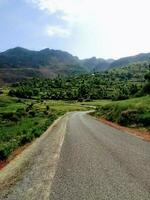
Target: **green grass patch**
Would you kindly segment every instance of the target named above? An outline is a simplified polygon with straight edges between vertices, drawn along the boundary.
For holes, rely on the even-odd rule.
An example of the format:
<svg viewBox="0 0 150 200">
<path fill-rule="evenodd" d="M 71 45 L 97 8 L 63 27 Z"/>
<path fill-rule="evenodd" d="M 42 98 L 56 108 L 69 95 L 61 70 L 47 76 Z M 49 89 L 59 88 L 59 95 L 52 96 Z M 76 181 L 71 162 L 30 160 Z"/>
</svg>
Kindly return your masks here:
<svg viewBox="0 0 150 200">
<path fill-rule="evenodd" d="M 94 101 L 86 102 L 82 103 L 82 105 L 93 106 L 104 106 L 112 102 L 111 100 L 92 100 Z"/>
<path fill-rule="evenodd" d="M 150 124 L 150 97 L 148 94 L 148 96 L 130 99 L 127 100 L 117 101 L 112 102 L 105 105 L 97 105 L 95 114 L 96 116 L 100 116 L 105 118 L 108 120 L 119 123 L 122 125 L 129 126 L 141 127 L 145 127 L 149 128 Z"/>
</svg>

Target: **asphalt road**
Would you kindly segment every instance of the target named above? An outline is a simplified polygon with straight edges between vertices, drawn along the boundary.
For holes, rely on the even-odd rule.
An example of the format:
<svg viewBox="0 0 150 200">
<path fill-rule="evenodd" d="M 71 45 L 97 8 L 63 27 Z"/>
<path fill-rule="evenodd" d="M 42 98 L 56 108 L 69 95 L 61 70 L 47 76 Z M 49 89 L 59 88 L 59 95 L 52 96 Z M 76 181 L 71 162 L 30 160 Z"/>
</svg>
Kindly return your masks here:
<svg viewBox="0 0 150 200">
<path fill-rule="evenodd" d="M 0 199 L 15 200 L 32 200 L 36 199 L 41 200 L 120 200 L 150 200 L 150 143 L 141 139 L 108 126 L 102 123 L 83 112 L 75 112 L 70 114 L 65 118 L 61 119 L 47 135 L 38 145 L 37 151 L 32 155 L 28 166 L 19 178 L 1 193 Z M 65 134 L 63 133 L 65 129 Z"/>
<path fill-rule="evenodd" d="M 128 134 L 122 132 L 103 124 L 89 116 L 82 113 L 75 113 L 70 116 L 67 129 L 67 133 L 65 139 L 62 149 L 58 166 L 51 190 L 50 200 L 107 200 L 150 200 L 150 143 L 147 142 Z"/>
</svg>

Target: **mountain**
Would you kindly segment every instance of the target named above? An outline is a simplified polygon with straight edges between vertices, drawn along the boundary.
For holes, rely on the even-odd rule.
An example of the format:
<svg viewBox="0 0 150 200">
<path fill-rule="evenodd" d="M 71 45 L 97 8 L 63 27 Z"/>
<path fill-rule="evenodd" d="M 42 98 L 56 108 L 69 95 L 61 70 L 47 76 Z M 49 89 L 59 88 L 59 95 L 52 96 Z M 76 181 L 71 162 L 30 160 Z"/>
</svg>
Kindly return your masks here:
<svg viewBox="0 0 150 200">
<path fill-rule="evenodd" d="M 101 58 L 94 57 L 82 60 L 66 52 L 58 50 L 48 49 L 48 48 L 38 51 L 34 51 L 26 49 L 19 47 L 17 47 L 0 53 L 0 84 L 5 83 L 11 83 L 22 80 L 28 78 L 37 77 L 52 78 L 58 75 L 72 75 L 84 73 L 89 73 L 105 71 L 111 69 L 127 65 L 134 62 L 150 61 L 150 53 L 140 54 L 135 56 L 127 57 L 116 60 L 110 59 L 106 60 Z"/>
<path fill-rule="evenodd" d="M 35 77 L 54 77 L 59 74 L 63 75 L 76 74 L 85 72 L 85 70 L 81 64 L 79 59 L 66 52 L 58 50 L 45 49 L 40 51 L 33 51 L 25 49 L 20 47 L 15 47 L 17 48 L 10 49 L 4 52 L 0 53 L 0 79 L 4 82 L 15 82 L 26 78 Z"/>
<path fill-rule="evenodd" d="M 91 57 L 93 58 L 85 59 L 81 61 L 83 65 L 86 69 L 87 70 L 90 72 L 97 72 L 104 71 L 108 69 L 109 69 L 110 65 L 114 60 L 112 59 L 104 60 L 106 59 L 98 58 L 98 59 L 95 57 Z"/>
<path fill-rule="evenodd" d="M 115 60 L 115 61 L 111 63 L 110 68 L 114 68 L 123 66 L 128 65 L 128 64 L 137 62 L 150 61 L 150 53 L 144 53 L 140 54 L 133 56 L 121 58 L 117 60 Z"/>
<path fill-rule="evenodd" d="M 16 48 L 8 50 L 4 52 L 0 53 L 0 66 L 1 68 L 5 67 L 10 68 L 18 68 L 16 67 L 22 68 L 26 67 L 27 68 L 40 68 L 38 67 L 44 66 L 55 67 L 55 65 L 58 65 L 63 68 L 63 66 L 70 65 L 74 65 L 79 64 L 79 59 L 66 52 L 65 52 L 58 50 L 53 50 L 47 49 L 49 48 L 39 51 L 33 51 L 25 49 L 20 47 L 16 47 Z"/>
</svg>

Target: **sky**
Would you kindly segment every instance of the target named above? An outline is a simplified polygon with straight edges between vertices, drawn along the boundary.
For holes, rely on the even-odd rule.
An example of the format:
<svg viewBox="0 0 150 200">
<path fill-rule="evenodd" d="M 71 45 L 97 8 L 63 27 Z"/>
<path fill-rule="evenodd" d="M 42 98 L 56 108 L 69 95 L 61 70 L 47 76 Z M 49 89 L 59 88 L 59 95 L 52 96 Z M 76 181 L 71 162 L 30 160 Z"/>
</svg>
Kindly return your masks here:
<svg viewBox="0 0 150 200">
<path fill-rule="evenodd" d="M 45 48 L 56 49 L 67 51 L 80 58 L 88 58 L 94 56 L 100 58 L 117 58 L 134 55 L 139 53 L 150 52 L 150 0 L 0 0 L 0 51 L 1 51 L 18 46 L 34 50 L 40 50 Z"/>
</svg>

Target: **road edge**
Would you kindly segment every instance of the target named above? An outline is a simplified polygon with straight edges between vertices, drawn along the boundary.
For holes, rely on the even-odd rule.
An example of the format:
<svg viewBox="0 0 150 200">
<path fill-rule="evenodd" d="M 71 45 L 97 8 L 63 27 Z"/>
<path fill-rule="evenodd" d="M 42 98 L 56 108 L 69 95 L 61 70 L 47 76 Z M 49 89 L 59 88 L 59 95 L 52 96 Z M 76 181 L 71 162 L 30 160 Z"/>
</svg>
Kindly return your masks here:
<svg viewBox="0 0 150 200">
<path fill-rule="evenodd" d="M 54 169 L 56 166 L 56 160 L 58 160 L 62 145 L 64 140 L 66 129 L 68 118 L 67 113 L 55 120 L 51 126 L 38 138 L 20 154 L 16 157 L 1 170 L 0 175 L 0 191 L 10 186 L 17 181 L 21 174 L 24 172 L 25 168 L 25 167 L 29 166 L 30 162 L 30 161 L 37 151 L 37 149 L 40 143 L 45 139 L 46 139 L 47 135 L 51 134 L 52 129 L 58 124 L 61 119 L 66 118 L 64 130 L 61 130 L 62 134 L 60 144 L 58 148 L 58 155 L 53 158 L 54 160 L 54 165 L 55 165 L 52 171 L 52 178 L 55 174 L 55 170 Z"/>
<path fill-rule="evenodd" d="M 129 127 L 123 126 L 120 125 L 114 122 L 112 122 L 103 118 L 94 116 L 89 114 L 89 116 L 90 116 L 94 119 L 101 123 L 105 124 L 105 125 L 120 131 L 124 133 L 132 136 L 142 140 L 145 141 L 150 142 L 150 136 L 144 133 L 139 132 L 141 131 L 136 131 L 136 129 L 133 129 Z"/>
</svg>

